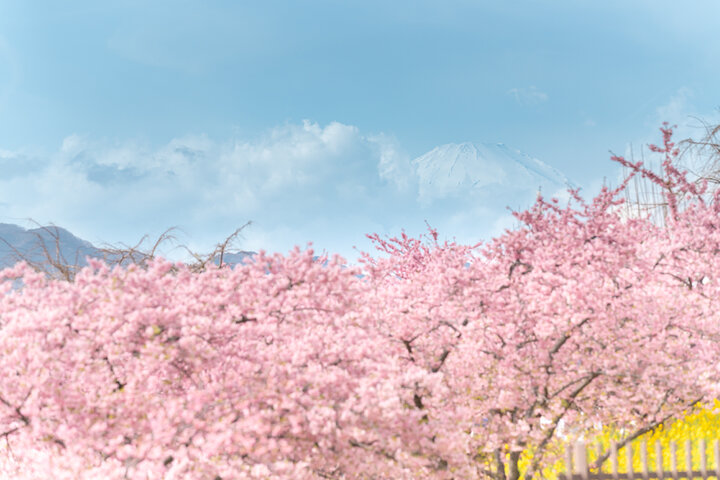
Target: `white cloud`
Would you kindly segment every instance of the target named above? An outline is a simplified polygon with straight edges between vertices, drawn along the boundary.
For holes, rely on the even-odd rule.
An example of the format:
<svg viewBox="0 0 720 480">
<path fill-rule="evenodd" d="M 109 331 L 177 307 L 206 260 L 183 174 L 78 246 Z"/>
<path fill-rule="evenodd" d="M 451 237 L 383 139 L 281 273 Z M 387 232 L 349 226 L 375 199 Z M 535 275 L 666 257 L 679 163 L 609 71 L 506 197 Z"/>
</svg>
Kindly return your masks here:
<svg viewBox="0 0 720 480">
<path fill-rule="evenodd" d="M 393 184 L 402 192 L 406 192 L 414 185 L 417 180 L 410 158 L 399 146 L 396 140 L 385 135 L 377 135 L 368 138 L 377 148 L 379 157 L 379 161 L 377 166 L 380 178 Z"/>
<path fill-rule="evenodd" d="M 0 215 L 5 218 L 32 218 L 42 223 L 53 222 L 94 243 L 101 242 L 135 244 L 145 233 L 154 238 L 175 224 L 209 249 L 250 219 L 256 223 L 249 231 L 255 249 L 260 241 L 268 240 L 267 249 L 313 240 L 312 232 L 303 227 L 312 221 L 326 219 L 327 228 L 352 229 L 353 225 L 334 218 L 355 218 L 354 229 L 362 228 L 362 222 L 375 216 L 385 198 L 396 194 L 395 184 L 384 185 L 378 170 L 383 154 L 393 149 L 402 157 L 399 147 L 380 135 L 368 139 L 354 126 L 333 122 L 324 126 L 306 120 L 300 124 L 288 124 L 270 130 L 258 138 L 217 141 L 203 135 L 180 137 L 158 147 L 128 142 L 117 144 L 90 140 L 75 134 L 66 137 L 56 152 L 46 158 L 32 157 L 16 162 L 22 152 L 0 151 L 0 165 L 30 165 L 34 168 L 18 168 L 0 178 Z M 360 240 L 366 231 L 352 231 Z"/>
<path fill-rule="evenodd" d="M 548 101 L 549 97 L 546 93 L 541 91 L 534 86 L 531 86 L 527 88 L 513 88 L 507 91 L 507 93 L 514 98 L 517 103 L 524 106 L 533 106 Z"/>
<path fill-rule="evenodd" d="M 85 142 L 81 136 L 76 134 L 72 134 L 63 139 L 60 150 L 61 153 L 71 155 L 77 154 L 79 152 L 85 147 Z"/>
<path fill-rule="evenodd" d="M 355 127 L 333 122 L 323 128 L 315 123 L 304 121 L 302 125 L 288 125 L 274 129 L 266 136 L 258 140 L 235 143 L 231 149 L 223 152 L 220 162 L 226 173 L 238 180 L 249 179 L 264 192 L 271 193 L 288 188 L 308 186 L 317 183 L 338 169 L 338 163 L 347 161 L 343 158 L 368 144 Z"/>
<path fill-rule="evenodd" d="M 685 87 L 681 87 L 667 102 L 655 108 L 655 120 L 668 121 L 674 123 L 679 122 L 684 123 L 687 116 L 693 114 L 692 110 L 695 110 L 691 105 L 690 99 L 693 97 L 693 91 L 689 88 Z"/>
<path fill-rule="evenodd" d="M 0 151 L 0 165 L 11 165 L 18 157 L 33 168 L 19 169 L 0 178 L 0 221 L 15 223 L 17 218 L 31 218 L 43 224 L 54 223 L 95 244 L 134 245 L 145 235 L 149 236 L 148 248 L 168 227 L 177 226 L 177 243 L 169 243 L 158 252 L 174 259 L 189 260 L 184 250 L 171 248 L 180 243 L 199 253 L 206 253 L 249 220 L 253 222 L 235 243 L 236 248 L 287 252 L 291 247 L 313 241 L 315 249 L 356 259 L 353 244 L 364 250 L 370 248 L 364 234 L 376 232 L 396 236 L 402 228 L 414 235 L 424 233 L 426 220 L 446 238 L 457 237 L 460 241 L 474 242 L 498 230 L 497 216 L 508 215 L 505 207 L 524 208 L 533 202 L 536 185 L 526 191 L 519 188 L 520 173 L 513 174 L 517 188 L 506 189 L 502 184 L 489 193 L 435 197 L 419 202 L 420 179 L 409 156 L 395 139 L 384 134 L 364 135 L 357 127 L 336 122 L 324 125 L 308 121 L 279 126 L 256 138 L 215 140 L 203 135 L 184 136 L 157 147 L 131 141 L 112 144 L 75 135 L 67 136 L 54 154 L 34 156 L 22 152 Z M 496 177 L 502 177 L 499 165 Z"/>
</svg>

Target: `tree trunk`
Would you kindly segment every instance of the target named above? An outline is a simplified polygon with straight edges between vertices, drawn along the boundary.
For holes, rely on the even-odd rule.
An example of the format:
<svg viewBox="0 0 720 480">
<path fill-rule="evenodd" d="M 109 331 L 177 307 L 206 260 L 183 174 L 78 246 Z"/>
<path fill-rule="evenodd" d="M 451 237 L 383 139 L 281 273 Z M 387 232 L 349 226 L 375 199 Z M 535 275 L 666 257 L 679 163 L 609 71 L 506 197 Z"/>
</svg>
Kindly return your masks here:
<svg viewBox="0 0 720 480">
<path fill-rule="evenodd" d="M 504 464 L 502 457 L 502 453 L 500 449 L 495 450 L 495 456 L 496 460 L 497 468 L 495 475 L 495 480 L 506 480 Z"/>
<path fill-rule="evenodd" d="M 519 465 L 518 465 L 521 454 L 521 452 L 510 452 L 509 469 L 509 480 L 519 480 L 520 476 Z"/>
</svg>

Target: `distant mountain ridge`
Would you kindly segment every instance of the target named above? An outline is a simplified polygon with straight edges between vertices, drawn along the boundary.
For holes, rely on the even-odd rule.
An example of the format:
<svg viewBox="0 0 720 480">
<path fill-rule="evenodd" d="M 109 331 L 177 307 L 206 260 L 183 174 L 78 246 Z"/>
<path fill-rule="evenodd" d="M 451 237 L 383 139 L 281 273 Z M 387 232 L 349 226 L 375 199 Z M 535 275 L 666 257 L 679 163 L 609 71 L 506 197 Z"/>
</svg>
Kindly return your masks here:
<svg viewBox="0 0 720 480">
<path fill-rule="evenodd" d="M 102 259 L 107 257 L 109 262 L 113 262 L 113 255 L 105 254 L 91 243 L 77 237 L 64 228 L 55 226 L 47 226 L 30 229 L 26 229 L 18 225 L 5 223 L 0 223 L 0 270 L 14 265 L 23 258 L 35 263 L 47 264 L 47 257 L 43 249 L 43 245 L 53 259 L 58 257 L 69 265 L 87 266 L 86 257 Z M 245 251 L 238 252 L 225 252 L 222 258 L 223 264 L 234 266 L 255 255 L 257 252 Z M 219 264 L 221 256 L 217 255 L 212 259 L 214 263 Z"/>
<path fill-rule="evenodd" d="M 19 261 L 21 256 L 33 262 L 42 263 L 46 261 L 46 256 L 43 250 L 43 244 L 53 258 L 58 255 L 71 265 L 77 263 L 82 266 L 86 266 L 85 256 L 102 258 L 100 251 L 90 243 L 75 236 L 64 228 L 52 226 L 35 228 L 27 230 L 20 226 L 14 224 L 0 223 L 0 268 L 5 268 L 13 265 Z M 53 234 L 57 235 L 59 249 L 57 248 Z"/>
</svg>

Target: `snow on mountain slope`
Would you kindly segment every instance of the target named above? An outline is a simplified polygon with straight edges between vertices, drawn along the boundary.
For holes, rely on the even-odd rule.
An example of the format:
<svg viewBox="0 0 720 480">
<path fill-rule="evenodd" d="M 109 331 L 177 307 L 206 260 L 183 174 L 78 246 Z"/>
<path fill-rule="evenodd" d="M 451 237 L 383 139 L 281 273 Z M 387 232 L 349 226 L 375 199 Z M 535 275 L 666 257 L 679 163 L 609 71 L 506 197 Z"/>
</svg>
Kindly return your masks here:
<svg viewBox="0 0 720 480">
<path fill-rule="evenodd" d="M 441 145 L 415 159 L 410 163 L 418 180 L 418 199 L 426 204 L 437 199 L 461 196 L 477 193 L 493 194 L 502 192 L 506 194 L 515 191 L 536 191 L 540 188 L 552 191 L 562 190 L 573 186 L 572 182 L 559 171 L 547 164 L 518 150 L 501 143 L 493 144 L 467 143 Z"/>
</svg>

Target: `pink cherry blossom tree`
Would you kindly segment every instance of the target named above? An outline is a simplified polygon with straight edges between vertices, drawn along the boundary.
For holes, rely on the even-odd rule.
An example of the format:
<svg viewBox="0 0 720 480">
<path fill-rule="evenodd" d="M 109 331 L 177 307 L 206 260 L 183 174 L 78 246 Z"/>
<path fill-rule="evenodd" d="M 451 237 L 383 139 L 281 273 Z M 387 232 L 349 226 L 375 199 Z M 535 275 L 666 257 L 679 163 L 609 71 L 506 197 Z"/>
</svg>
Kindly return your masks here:
<svg viewBox="0 0 720 480">
<path fill-rule="evenodd" d="M 253 264 L 234 270 L 213 268 L 195 275 L 179 264 L 177 274 L 168 274 L 173 265 L 161 260 L 152 261 L 148 269 L 112 269 L 96 260 L 71 283 L 52 281 L 22 265 L 4 273 L 5 277 L 24 276 L 23 291 L 3 296 L 0 338 L 4 376 L 0 380 L 0 423 L 8 457 L 30 478 L 43 477 L 61 468 L 72 477 L 143 478 L 293 478 L 335 476 L 361 471 L 400 472 L 417 461 L 396 458 L 428 435 L 418 412 L 405 406 L 412 402 L 411 386 L 428 383 L 422 370 L 409 368 L 393 358 L 388 340 L 376 335 L 368 305 L 362 303 L 367 286 L 356 277 L 357 271 L 342 268 L 337 259 L 325 267 L 313 261 L 312 251 L 295 251 L 287 257 L 259 255 Z"/>
<path fill-rule="evenodd" d="M 580 431 L 600 422 L 626 428 L 625 442 L 717 394 L 719 329 L 717 274 L 720 269 L 720 196 L 707 197 L 704 185 L 694 185 L 673 164 L 672 130 L 664 126 L 665 175 L 661 178 L 637 163 L 615 159 L 662 186 L 671 212 L 662 228 L 645 219 L 622 219 L 617 208 L 627 182 L 586 202 L 576 190 L 568 206 L 539 198 L 531 209 L 516 216 L 524 225 L 482 245 L 441 244 L 432 228 L 429 238 L 382 238 L 372 234 L 381 255 L 364 255 L 362 268 L 343 268 L 339 256 L 326 263 L 314 261 L 312 250 L 270 255 L 260 252 L 254 262 L 231 269 L 210 267 L 199 271 L 158 259 L 124 269 L 93 260 L 70 281 L 50 280 L 23 263 L 0 273 L 6 281 L 0 306 L 0 472 L 19 478 L 398 479 L 532 478 L 551 457 L 548 448 L 562 423 Z M 520 453 L 530 447 L 535 452 L 529 468 L 520 472 Z M 22 277 L 23 289 L 10 292 L 10 281 Z"/>
<path fill-rule="evenodd" d="M 388 304 L 385 330 L 406 346 L 406 361 L 442 375 L 447 394 L 437 398 L 420 392 L 415 404 L 426 412 L 428 422 L 438 432 L 434 443 L 448 443 L 444 458 L 455 470 L 468 472 L 475 466 L 477 476 L 505 478 L 518 479 L 521 451 L 532 446 L 535 456 L 525 475 L 531 477 L 543 463 L 547 446 L 557 435 L 561 421 L 582 430 L 599 422 L 624 427 L 627 433 L 620 446 L 717 393 L 718 287 L 715 273 L 720 265 L 720 204 L 717 193 L 709 203 L 704 200 L 705 185 L 690 183 L 672 162 L 678 153 L 671 141 L 672 129 L 663 127 L 664 145 L 653 149 L 665 155 L 665 181 L 641 165 L 615 159 L 662 186 L 669 206 L 669 218 L 662 229 L 646 219 L 622 219 L 618 214 L 619 198 L 629 179 L 614 191 L 606 188 L 588 204 L 574 191 L 575 206 L 559 207 L 558 202 L 539 199 L 533 208 L 516 216 L 526 226 L 506 233 L 472 255 L 473 248 L 451 244 L 427 246 L 405 236 L 387 241 L 371 236 L 390 257 L 381 261 L 366 257 L 375 282 L 381 283 L 375 303 Z M 481 469 L 495 458 L 495 468 Z"/>
</svg>

